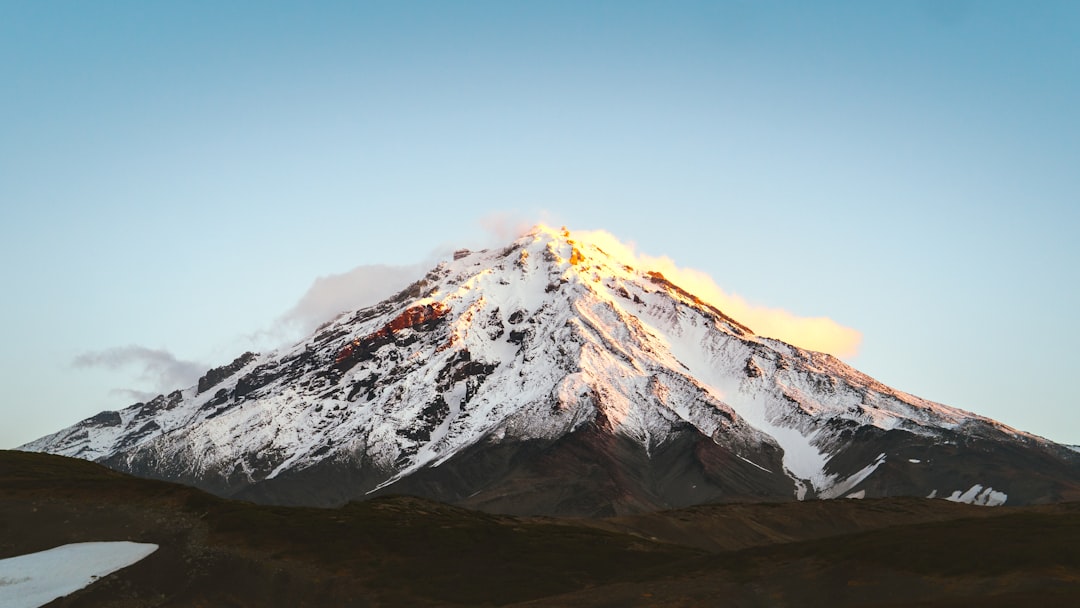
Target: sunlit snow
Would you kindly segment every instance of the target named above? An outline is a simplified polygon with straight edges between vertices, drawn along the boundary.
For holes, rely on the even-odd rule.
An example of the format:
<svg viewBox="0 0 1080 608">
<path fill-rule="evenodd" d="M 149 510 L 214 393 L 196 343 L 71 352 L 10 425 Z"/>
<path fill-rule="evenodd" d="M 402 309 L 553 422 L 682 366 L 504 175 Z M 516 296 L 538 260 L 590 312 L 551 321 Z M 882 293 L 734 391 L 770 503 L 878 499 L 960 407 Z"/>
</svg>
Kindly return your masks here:
<svg viewBox="0 0 1080 608">
<path fill-rule="evenodd" d="M 509 441 L 558 438 L 598 419 L 650 450 L 689 425 L 720 444 L 777 446 L 783 451 L 781 466 L 771 466 L 756 453 L 734 454 L 757 468 L 793 479 L 797 496 L 841 497 L 877 470 L 886 456 L 850 465 L 840 474 L 827 466 L 844 447 L 839 428 L 862 425 L 929 436 L 978 420 L 992 421 L 889 388 L 832 357 L 761 337 L 658 273 L 635 268 L 637 257 L 618 255 L 570 232 L 539 228 L 502 249 L 462 253 L 434 268 L 411 294 L 340 316 L 297 344 L 257 357 L 241 370 L 201 395 L 191 388 L 158 406 L 139 404 L 97 421 L 93 418 L 22 447 L 94 460 L 114 456 L 176 462 L 194 479 L 218 472 L 245 474 L 254 482 L 311 466 L 325 459 L 364 458 L 385 475 L 378 488 L 445 461 L 486 438 Z M 393 334 L 393 342 L 372 346 L 363 361 L 334 369 L 343 349 L 382 330 L 411 307 L 436 303 L 446 311 L 439 324 L 421 332 L 408 327 Z M 970 497 L 993 504 L 1003 492 Z"/>
</svg>

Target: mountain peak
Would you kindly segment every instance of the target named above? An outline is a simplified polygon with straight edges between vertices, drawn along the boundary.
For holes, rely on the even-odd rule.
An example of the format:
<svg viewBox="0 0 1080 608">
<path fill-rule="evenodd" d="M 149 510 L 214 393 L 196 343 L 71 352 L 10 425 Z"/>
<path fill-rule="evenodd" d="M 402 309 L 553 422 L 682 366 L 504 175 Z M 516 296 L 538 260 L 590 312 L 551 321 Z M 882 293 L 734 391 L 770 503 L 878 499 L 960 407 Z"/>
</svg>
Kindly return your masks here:
<svg viewBox="0 0 1080 608">
<path fill-rule="evenodd" d="M 556 228 L 539 223 L 504 249 L 494 251 L 468 252 L 464 250 L 455 255 L 456 270 L 460 272 L 474 272 L 478 266 L 487 270 L 506 271 L 505 258 L 513 258 L 515 267 L 521 270 L 535 270 L 542 266 L 547 274 L 562 284 L 570 283 L 582 286 L 583 290 L 618 307 L 624 305 L 629 293 L 626 284 L 646 281 L 665 291 L 676 300 L 724 320 L 730 330 L 741 335 L 753 335 L 752 330 L 724 313 L 716 306 L 674 282 L 660 270 L 641 265 L 642 259 L 628 246 L 605 231 L 571 231 L 564 227 Z M 556 287 L 550 284 L 545 291 L 551 291 Z"/>
<path fill-rule="evenodd" d="M 273 502 L 331 504 L 385 492 L 410 493 L 499 511 L 591 514 L 679 506 L 711 501 L 908 494 L 953 496 L 973 502 L 1033 501 L 1076 490 L 1076 453 L 964 411 L 926 401 L 883 385 L 831 357 L 760 336 L 657 269 L 641 266 L 632 249 L 603 232 L 576 232 L 539 225 L 500 250 L 460 251 L 404 291 L 376 305 L 344 314 L 290 348 L 260 356 L 247 356 L 213 373 L 213 385 L 179 391 L 166 398 L 94 417 L 23 447 L 97 460 L 123 470 L 192 483 L 220 493 Z M 1028 462 L 1053 472 L 1042 483 L 1018 483 L 1010 475 Z M 988 446 L 1005 446 L 1010 459 L 985 461 Z M 974 471 L 965 462 L 994 462 L 990 469 Z"/>
</svg>

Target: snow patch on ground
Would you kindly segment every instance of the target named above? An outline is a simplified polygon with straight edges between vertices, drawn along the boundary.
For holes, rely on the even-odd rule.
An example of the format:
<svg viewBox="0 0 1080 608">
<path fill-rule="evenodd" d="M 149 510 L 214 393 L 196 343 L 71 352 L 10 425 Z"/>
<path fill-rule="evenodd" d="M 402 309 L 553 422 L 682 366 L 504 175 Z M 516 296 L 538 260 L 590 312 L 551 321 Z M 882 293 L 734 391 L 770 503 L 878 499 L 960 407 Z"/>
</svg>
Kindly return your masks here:
<svg viewBox="0 0 1080 608">
<path fill-rule="evenodd" d="M 758 468 L 759 469 L 768 473 L 773 473 L 770 470 L 748 459 L 741 456 L 737 456 L 742 460 Z"/>
<path fill-rule="evenodd" d="M 975 484 L 966 491 L 962 492 L 958 489 L 944 499 L 954 502 L 984 506 L 999 506 L 1005 504 L 1008 497 L 1006 493 L 994 490 L 989 487 L 984 488 L 981 484 Z"/>
<path fill-rule="evenodd" d="M 44 551 L 0 560 L 0 606 L 7 608 L 36 608 L 88 586 L 104 576 L 138 562 L 158 549 L 158 544 L 121 542 L 92 542 L 68 544 Z"/>
<path fill-rule="evenodd" d="M 873 462 L 845 479 L 839 481 L 819 493 L 821 498 L 829 499 L 838 497 L 849 491 L 868 477 L 886 460 L 886 454 L 881 453 Z"/>
</svg>

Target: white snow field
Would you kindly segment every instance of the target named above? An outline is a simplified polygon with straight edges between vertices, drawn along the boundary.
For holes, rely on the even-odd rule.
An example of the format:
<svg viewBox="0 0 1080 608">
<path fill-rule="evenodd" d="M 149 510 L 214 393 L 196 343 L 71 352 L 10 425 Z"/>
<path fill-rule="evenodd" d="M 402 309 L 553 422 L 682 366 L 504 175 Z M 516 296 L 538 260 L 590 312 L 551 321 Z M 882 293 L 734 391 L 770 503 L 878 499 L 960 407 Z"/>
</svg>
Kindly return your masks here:
<svg viewBox="0 0 1080 608">
<path fill-rule="evenodd" d="M 836 467 L 835 456 L 849 449 L 856 430 L 876 437 L 895 430 L 930 441 L 980 428 L 1000 440 L 1053 448 L 1051 443 L 981 416 L 894 390 L 827 354 L 812 352 L 757 334 L 658 272 L 642 267 L 632 250 L 606 237 L 539 226 L 507 247 L 481 251 L 460 250 L 407 291 L 372 307 L 343 313 L 298 343 L 248 359 L 210 389 L 189 388 L 117 411 L 102 413 L 19 448 L 136 467 L 150 466 L 175 479 L 242 479 L 258 483 L 327 462 L 367 462 L 383 476 L 371 492 L 441 464 L 484 442 L 552 441 L 600 419 L 647 451 L 692 427 L 752 466 L 794 481 L 794 497 L 837 498 L 855 490 L 886 463 L 886 454 Z M 978 494 L 960 492 L 954 498 L 989 504 L 1004 502 L 1004 492 Z M 767 465 L 746 446 L 783 451 L 780 466 Z M 918 465 L 929 456 L 890 461 Z"/>
<path fill-rule="evenodd" d="M 88 586 L 102 577 L 140 561 L 158 549 L 156 544 L 119 541 L 115 542 L 91 542 L 68 544 L 43 551 L 0 560 L 0 606 L 7 608 L 36 608 Z"/>
</svg>

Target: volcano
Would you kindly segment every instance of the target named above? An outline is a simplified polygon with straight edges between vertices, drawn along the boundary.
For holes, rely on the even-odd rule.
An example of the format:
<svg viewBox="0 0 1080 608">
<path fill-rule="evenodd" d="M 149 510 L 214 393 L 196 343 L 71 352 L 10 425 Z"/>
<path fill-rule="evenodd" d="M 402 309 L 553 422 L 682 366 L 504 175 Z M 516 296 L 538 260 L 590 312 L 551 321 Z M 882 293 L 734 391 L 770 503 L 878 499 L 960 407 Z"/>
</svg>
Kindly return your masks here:
<svg viewBox="0 0 1080 608">
<path fill-rule="evenodd" d="M 249 353 L 210 371 L 195 386 L 93 417 L 19 448 L 88 459 L 139 476 L 183 482 L 223 496 L 274 504 L 331 506 L 384 494 L 407 494 L 499 513 L 592 516 L 634 513 L 706 503 L 904 496 L 933 497 L 984 505 L 1044 503 L 1080 499 L 1080 453 L 981 416 L 892 389 L 835 358 L 760 335 L 683 286 L 582 234 L 540 226 L 503 248 L 459 252 L 400 293 L 376 305 L 344 313 L 293 346 L 260 355 Z"/>
</svg>

